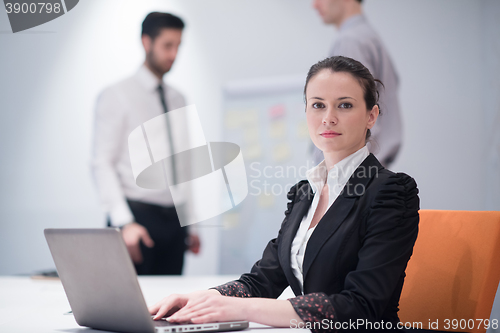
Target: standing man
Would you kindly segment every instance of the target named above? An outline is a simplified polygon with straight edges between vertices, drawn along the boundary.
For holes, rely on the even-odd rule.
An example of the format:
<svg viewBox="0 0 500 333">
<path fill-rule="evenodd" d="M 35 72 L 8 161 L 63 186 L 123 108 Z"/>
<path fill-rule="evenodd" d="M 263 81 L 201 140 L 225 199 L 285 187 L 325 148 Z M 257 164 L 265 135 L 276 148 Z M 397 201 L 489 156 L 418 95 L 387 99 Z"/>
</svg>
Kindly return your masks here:
<svg viewBox="0 0 500 333">
<path fill-rule="evenodd" d="M 398 98 L 398 77 L 396 71 L 389 55 L 381 40 L 368 22 L 362 12 L 361 0 L 314 0 L 313 6 L 318 12 L 325 24 L 334 24 L 339 31 L 339 35 L 330 51 L 330 56 L 336 56 L 340 55 L 349 57 L 359 61 L 369 69 L 375 79 L 381 80 L 384 86 L 378 85 L 380 96 L 379 102 L 381 111 L 381 115 L 372 129 L 369 147 L 383 165 L 387 167 L 395 160 L 400 148 L 402 137 L 402 128 L 400 110 Z M 322 152 L 316 149 L 314 153 L 315 162 L 319 163 L 323 159 Z"/>
<path fill-rule="evenodd" d="M 188 236 L 187 227 L 181 227 L 169 189 L 159 190 L 143 189 L 136 185 L 132 171 L 128 148 L 128 135 L 137 127 L 149 120 L 166 112 L 186 106 L 184 97 L 176 90 L 163 82 L 163 77 L 171 68 L 176 58 L 182 35 L 184 24 L 179 17 L 166 13 L 153 12 L 147 15 L 142 24 L 142 44 L 146 54 L 144 63 L 134 75 L 105 89 L 100 95 L 96 105 L 92 164 L 92 169 L 99 195 L 102 208 L 108 214 L 108 225 L 121 228 L 124 240 L 138 273 L 143 275 L 170 274 L 181 274 L 187 243 L 193 252 L 197 253 L 199 249 L 199 238 L 195 235 Z M 175 143 L 175 135 L 169 144 Z"/>
</svg>

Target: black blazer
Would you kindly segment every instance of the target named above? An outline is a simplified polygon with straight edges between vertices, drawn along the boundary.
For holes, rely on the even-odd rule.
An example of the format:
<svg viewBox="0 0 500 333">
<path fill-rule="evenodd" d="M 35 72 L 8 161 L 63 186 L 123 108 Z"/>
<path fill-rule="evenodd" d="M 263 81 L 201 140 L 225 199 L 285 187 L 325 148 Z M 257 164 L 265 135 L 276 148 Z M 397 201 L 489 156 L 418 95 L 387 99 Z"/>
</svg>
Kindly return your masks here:
<svg viewBox="0 0 500 333">
<path fill-rule="evenodd" d="M 405 269 L 412 252 L 414 243 L 417 237 L 419 217 L 418 211 L 419 207 L 418 189 L 412 177 L 402 173 L 394 173 L 383 168 L 374 155 L 370 154 L 356 170 L 350 178 L 343 191 L 321 219 L 308 242 L 303 262 L 304 282 L 304 294 L 315 293 L 324 293 L 333 306 L 336 320 L 342 322 L 361 318 L 373 322 L 382 320 L 394 323 L 399 321 L 397 314 L 399 299 L 405 275 Z M 277 298 L 289 284 L 295 295 L 302 295 L 299 283 L 293 273 L 290 265 L 291 245 L 300 223 L 310 207 L 313 197 L 309 182 L 303 181 L 294 186 L 288 196 L 292 201 L 277 237 L 269 242 L 261 259 L 253 267 L 250 273 L 242 275 L 238 281 L 245 285 L 252 296 L 272 298 Z"/>
</svg>

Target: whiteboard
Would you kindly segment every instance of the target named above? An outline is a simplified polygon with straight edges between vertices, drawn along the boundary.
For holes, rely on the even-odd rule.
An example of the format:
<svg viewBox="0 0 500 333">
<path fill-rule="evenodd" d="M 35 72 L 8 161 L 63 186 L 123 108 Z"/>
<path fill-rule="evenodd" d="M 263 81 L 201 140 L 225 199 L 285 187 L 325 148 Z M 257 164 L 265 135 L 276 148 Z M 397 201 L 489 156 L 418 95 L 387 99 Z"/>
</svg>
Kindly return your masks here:
<svg viewBox="0 0 500 333">
<path fill-rule="evenodd" d="M 220 249 L 221 257 L 219 270 L 220 274 L 241 274 L 249 271 L 254 263 L 261 258 L 263 250 L 269 241 L 277 236 L 279 228 L 283 220 L 288 200 L 285 196 L 292 185 L 305 178 L 305 172 L 313 166 L 311 155 L 311 142 L 307 128 L 303 95 L 305 76 L 301 75 L 228 82 L 223 89 L 223 132 L 224 141 L 236 143 L 241 147 L 246 169 L 249 193 L 245 200 L 234 209 L 222 215 L 222 224 Z"/>
</svg>

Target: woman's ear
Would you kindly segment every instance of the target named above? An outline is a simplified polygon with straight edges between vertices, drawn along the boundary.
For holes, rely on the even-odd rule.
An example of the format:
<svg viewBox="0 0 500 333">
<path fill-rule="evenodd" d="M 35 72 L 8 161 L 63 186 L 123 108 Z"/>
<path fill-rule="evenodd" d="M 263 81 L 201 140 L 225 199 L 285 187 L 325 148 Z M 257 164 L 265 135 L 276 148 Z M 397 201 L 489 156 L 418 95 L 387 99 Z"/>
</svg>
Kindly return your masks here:
<svg viewBox="0 0 500 333">
<path fill-rule="evenodd" d="M 379 109 L 378 105 L 375 105 L 369 112 L 369 116 L 367 125 L 367 129 L 371 129 L 374 126 L 379 115 Z"/>
</svg>

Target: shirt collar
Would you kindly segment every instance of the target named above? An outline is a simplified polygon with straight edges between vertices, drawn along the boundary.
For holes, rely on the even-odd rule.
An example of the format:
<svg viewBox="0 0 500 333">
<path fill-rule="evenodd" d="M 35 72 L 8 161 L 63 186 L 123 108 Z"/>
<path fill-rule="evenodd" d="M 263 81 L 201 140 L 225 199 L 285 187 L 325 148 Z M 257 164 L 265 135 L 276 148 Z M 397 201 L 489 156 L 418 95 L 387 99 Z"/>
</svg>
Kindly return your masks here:
<svg viewBox="0 0 500 333">
<path fill-rule="evenodd" d="M 366 145 L 354 153 L 346 157 L 334 165 L 335 166 L 328 171 L 327 172 L 325 160 L 324 160 L 315 167 L 306 171 L 306 177 L 310 184 L 313 193 L 322 188 L 327 180 L 331 191 L 340 185 L 342 188 L 349 178 L 370 153 Z"/>
<path fill-rule="evenodd" d="M 158 87 L 159 84 L 163 84 L 163 81 L 158 79 L 147 67 L 144 63 L 138 70 L 136 73 L 136 77 L 140 83 L 146 90 L 151 91 L 155 91 Z"/>
<path fill-rule="evenodd" d="M 339 31 L 344 31 L 361 23 L 365 23 L 366 21 L 366 19 L 364 15 L 362 14 L 357 14 L 350 17 L 342 23 L 339 29 Z"/>
</svg>

